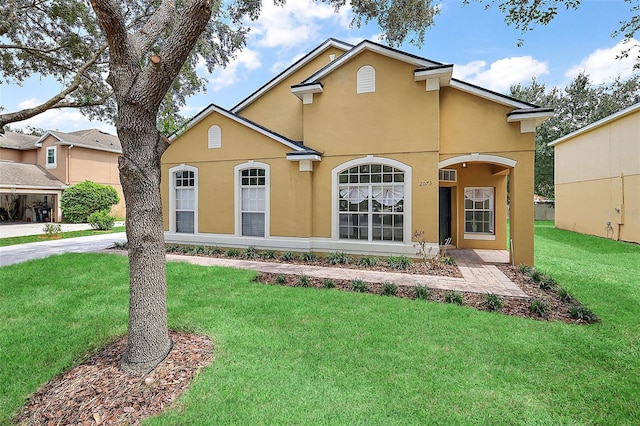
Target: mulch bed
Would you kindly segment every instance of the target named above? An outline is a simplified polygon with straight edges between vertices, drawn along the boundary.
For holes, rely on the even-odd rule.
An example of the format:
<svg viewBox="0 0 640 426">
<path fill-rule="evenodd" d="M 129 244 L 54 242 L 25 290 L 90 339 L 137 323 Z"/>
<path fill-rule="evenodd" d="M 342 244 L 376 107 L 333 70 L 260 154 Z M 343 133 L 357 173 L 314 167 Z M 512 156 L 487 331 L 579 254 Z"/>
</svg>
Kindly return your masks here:
<svg viewBox="0 0 640 426">
<path fill-rule="evenodd" d="M 197 373 L 213 361 L 213 344 L 208 336 L 171 331 L 170 336 L 175 344 L 167 358 L 154 370 L 145 377 L 131 377 L 119 369 L 120 359 L 126 347 L 126 337 L 122 337 L 108 345 L 80 365 L 55 378 L 40 389 L 21 412 L 14 419 L 15 423 L 21 425 L 137 425 L 145 418 L 159 414 L 172 405 L 181 393 L 185 391 Z M 515 267 L 501 264 L 500 269 L 527 294 L 528 298 L 500 297 L 503 305 L 499 313 L 539 320 L 554 320 L 577 324 L 587 324 L 583 320 L 571 318 L 570 311 L 572 306 L 580 306 L 579 302 L 572 298 L 562 302 L 557 290 L 543 289 L 531 278 Z M 443 276 L 461 276 L 457 267 L 449 265 L 432 265 L 421 262 L 413 262 L 410 273 L 424 273 Z M 300 276 L 262 273 L 256 277 L 256 281 L 271 285 L 300 286 Z M 460 291 L 464 306 L 488 311 L 486 295 Z M 415 287 L 397 285 L 394 297 L 415 298 Z M 428 300 L 445 303 L 449 291 L 429 289 Z M 536 299 L 543 300 L 548 308 L 544 316 L 530 311 L 531 302 Z M 381 283 L 367 283 L 367 292 L 381 295 L 386 287 Z M 307 276 L 307 287 L 325 288 L 325 280 Z M 352 282 L 345 280 L 332 280 L 336 289 L 352 291 Z M 369 269 L 378 270 L 391 270 L 381 264 Z M 314 261 L 319 265 L 327 266 L 323 259 Z M 354 265 L 338 265 L 342 267 L 358 267 Z M 300 262 L 308 265 L 314 262 Z"/>
</svg>

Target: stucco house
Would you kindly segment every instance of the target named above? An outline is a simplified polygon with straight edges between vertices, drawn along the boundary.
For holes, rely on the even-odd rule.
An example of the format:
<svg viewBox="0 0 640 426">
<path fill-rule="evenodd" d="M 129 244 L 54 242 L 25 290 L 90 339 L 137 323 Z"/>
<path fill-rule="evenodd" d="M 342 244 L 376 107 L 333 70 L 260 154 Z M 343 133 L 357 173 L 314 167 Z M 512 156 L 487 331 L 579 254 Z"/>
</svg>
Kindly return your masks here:
<svg viewBox="0 0 640 426">
<path fill-rule="evenodd" d="M 43 136 L 33 136 L 7 131 L 0 135 L 0 206 L 8 212 L 11 220 L 22 220 L 41 221 L 45 220 L 58 221 L 62 220 L 62 213 L 59 207 L 60 198 L 65 188 L 86 180 L 115 187 L 121 199 L 120 203 L 112 208 L 112 214 L 123 218 L 125 214 L 125 207 L 117 164 L 122 151 L 120 143 L 117 137 L 96 129 L 90 129 L 68 133 L 56 131 L 47 131 Z M 41 214 L 44 206 L 47 211 L 46 217 Z"/>
<path fill-rule="evenodd" d="M 212 104 L 193 118 L 182 133 L 170 137 L 171 143 L 162 160 L 165 237 L 168 242 L 323 252 L 342 251 L 350 253 L 382 255 L 416 255 L 412 233 L 424 230 L 424 238 L 432 248 L 449 238 L 453 246 L 467 248 L 510 249 L 514 262 L 533 264 L 533 172 L 535 127 L 553 112 L 452 78 L 453 65 L 439 63 L 365 40 L 355 46 L 330 38 L 229 110 Z M 511 227 L 507 237 L 507 179 L 509 175 Z"/>
<path fill-rule="evenodd" d="M 613 239 L 640 243 L 640 102 L 556 140 L 549 144 L 555 151 L 555 226 L 559 228 Z"/>
</svg>

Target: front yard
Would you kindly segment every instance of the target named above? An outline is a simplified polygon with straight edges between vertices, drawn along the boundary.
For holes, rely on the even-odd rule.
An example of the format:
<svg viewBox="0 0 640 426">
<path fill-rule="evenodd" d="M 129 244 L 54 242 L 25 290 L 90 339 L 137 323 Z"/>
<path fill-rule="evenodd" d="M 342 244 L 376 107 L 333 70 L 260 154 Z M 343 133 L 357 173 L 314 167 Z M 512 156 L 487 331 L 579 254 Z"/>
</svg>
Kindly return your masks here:
<svg viewBox="0 0 640 426">
<path fill-rule="evenodd" d="M 193 331 L 212 337 L 215 362 L 202 372 L 170 412 L 149 420 L 149 424 L 379 424 L 640 424 L 640 247 L 556 230 L 548 223 L 536 223 L 536 266 L 554 278 L 603 320 L 589 326 L 531 320 L 445 304 L 325 289 L 267 286 L 252 282 L 255 272 L 172 263 L 167 265 L 170 328 Z M 126 332 L 128 291 L 127 258 L 114 254 L 69 254 L 0 269 L 0 424 L 6 424 L 40 385 L 79 362 L 111 340 Z"/>
</svg>

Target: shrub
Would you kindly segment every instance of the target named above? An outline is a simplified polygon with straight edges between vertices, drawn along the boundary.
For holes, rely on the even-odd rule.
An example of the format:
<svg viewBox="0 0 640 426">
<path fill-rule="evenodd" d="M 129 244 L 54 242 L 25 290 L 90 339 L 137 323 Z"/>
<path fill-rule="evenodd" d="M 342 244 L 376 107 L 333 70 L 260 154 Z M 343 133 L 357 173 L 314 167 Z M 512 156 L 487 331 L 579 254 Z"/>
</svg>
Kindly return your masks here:
<svg viewBox="0 0 640 426">
<path fill-rule="evenodd" d="M 215 246 L 212 250 L 213 255 L 214 254 L 216 254 L 218 255 L 223 253 L 223 251 L 219 246 Z"/>
<path fill-rule="evenodd" d="M 167 244 L 166 247 L 166 252 L 171 253 L 179 251 L 179 246 L 174 244 Z"/>
<path fill-rule="evenodd" d="M 286 282 L 286 278 L 285 274 L 281 274 L 283 273 L 276 275 L 276 283 L 280 284 L 284 284 Z"/>
<path fill-rule="evenodd" d="M 398 287 L 396 284 L 389 282 L 385 282 L 383 283 L 382 284 L 382 293 L 380 294 L 387 296 L 393 296 L 397 295 L 397 291 Z"/>
<path fill-rule="evenodd" d="M 572 318 L 576 319 L 581 320 L 587 323 L 593 323 L 601 321 L 591 310 L 584 306 L 580 305 L 575 305 L 570 308 L 570 314 Z"/>
<path fill-rule="evenodd" d="M 351 290 L 355 292 L 359 292 L 362 293 L 367 292 L 368 288 L 368 286 L 366 282 L 362 280 L 358 279 L 355 279 L 351 281 Z"/>
<path fill-rule="evenodd" d="M 328 289 L 335 288 L 335 286 L 336 286 L 334 281 L 330 279 L 324 279 L 323 282 L 323 287 Z"/>
<path fill-rule="evenodd" d="M 350 256 L 349 256 L 345 253 L 341 251 L 337 252 L 335 252 L 331 253 L 326 256 L 326 261 L 330 264 L 336 265 L 343 264 L 349 264 L 351 260 Z"/>
<path fill-rule="evenodd" d="M 418 299 L 427 300 L 429 299 L 430 291 L 428 287 L 427 286 L 417 285 L 414 290 L 415 298 Z"/>
<path fill-rule="evenodd" d="M 266 259 L 275 259 L 276 257 L 275 251 L 273 250 L 264 250 L 260 255 L 261 258 Z"/>
<path fill-rule="evenodd" d="M 545 317 L 547 313 L 548 309 L 548 305 L 546 301 L 542 299 L 537 298 L 532 300 L 529 308 L 531 312 L 537 314 L 542 317 Z"/>
<path fill-rule="evenodd" d="M 362 256 L 358 261 L 358 265 L 364 267 L 372 267 L 376 266 L 378 262 L 378 258 L 374 256 Z"/>
<path fill-rule="evenodd" d="M 530 272 L 532 268 L 529 266 L 525 264 L 519 264 L 518 267 L 518 269 L 522 274 L 529 275 Z"/>
<path fill-rule="evenodd" d="M 46 223 L 43 228 L 43 233 L 49 237 L 60 234 L 62 231 L 61 225 L 56 223 Z"/>
<path fill-rule="evenodd" d="M 205 251 L 204 247 L 200 246 L 193 246 L 189 247 L 189 254 L 196 255 L 203 254 Z"/>
<path fill-rule="evenodd" d="M 461 293 L 457 291 L 451 290 L 446 293 L 445 294 L 445 302 L 459 305 L 463 305 L 463 297 Z"/>
<path fill-rule="evenodd" d="M 101 210 L 93 213 L 88 216 L 87 221 L 93 229 L 100 230 L 110 230 L 113 228 L 115 221 L 115 217 L 111 216 L 106 210 Z"/>
<path fill-rule="evenodd" d="M 312 262 L 318 259 L 317 258 L 317 257 L 313 252 L 309 251 L 310 252 L 301 253 L 299 257 L 300 260 L 306 262 Z"/>
<path fill-rule="evenodd" d="M 295 259 L 295 255 L 293 252 L 289 251 L 285 251 L 281 253 L 280 258 L 283 261 L 292 261 Z"/>
<path fill-rule="evenodd" d="M 403 256 L 391 256 L 387 257 L 386 262 L 388 266 L 393 269 L 403 270 L 407 270 L 412 261 L 406 256 L 402 255 Z"/>
<path fill-rule="evenodd" d="M 301 275 L 299 279 L 299 285 L 302 287 L 309 287 L 310 283 L 309 277 L 305 276 L 307 275 Z"/>
<path fill-rule="evenodd" d="M 70 187 L 63 193 L 60 199 L 60 204 L 65 220 L 74 223 L 80 223 L 87 222 L 89 216 L 93 213 L 100 211 L 110 211 L 111 207 L 120 201 L 117 191 L 113 187 L 99 184 L 86 180 Z"/>
<path fill-rule="evenodd" d="M 560 287 L 558 290 L 558 296 L 560 300 L 564 302 L 568 302 L 572 300 L 573 297 L 571 295 L 566 289 Z"/>
<path fill-rule="evenodd" d="M 496 312 L 501 311 L 501 310 L 503 306 L 503 302 L 501 298 L 497 295 L 492 293 L 488 293 L 485 297 L 485 304 L 486 308 L 490 311 Z"/>
<path fill-rule="evenodd" d="M 128 242 L 114 242 L 112 247 L 113 249 L 122 250 L 128 250 Z"/>
<path fill-rule="evenodd" d="M 231 248 L 227 250 L 226 255 L 228 257 L 236 257 L 240 256 L 240 252 L 239 250 L 234 248 Z"/>
<path fill-rule="evenodd" d="M 258 255 L 255 248 L 256 247 L 250 246 L 244 250 L 243 257 L 247 259 L 253 259 L 257 258 Z"/>
</svg>

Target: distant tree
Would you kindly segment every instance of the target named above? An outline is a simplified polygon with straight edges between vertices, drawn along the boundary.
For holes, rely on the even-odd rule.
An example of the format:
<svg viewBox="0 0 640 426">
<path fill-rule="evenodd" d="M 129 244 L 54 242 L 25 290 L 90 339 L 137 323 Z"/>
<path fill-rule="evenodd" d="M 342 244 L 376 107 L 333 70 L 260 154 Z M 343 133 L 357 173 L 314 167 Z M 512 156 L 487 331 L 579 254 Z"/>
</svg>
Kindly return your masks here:
<svg viewBox="0 0 640 426">
<path fill-rule="evenodd" d="M 108 213 L 113 205 L 117 204 L 120 200 L 117 192 L 112 186 L 98 184 L 88 180 L 85 180 L 65 190 L 60 199 L 60 204 L 63 214 L 65 220 L 74 223 L 86 223 L 90 215 L 97 212 L 103 212 Z"/>
<path fill-rule="evenodd" d="M 546 107 L 554 108 L 554 116 L 540 125 L 537 130 L 536 135 L 535 168 L 535 193 L 550 198 L 554 198 L 554 148 L 547 145 L 552 141 L 617 112 L 640 101 L 640 74 L 626 80 L 616 79 L 613 83 L 598 85 L 592 84 L 588 75 L 580 74 L 568 86 L 563 89 L 555 87 L 548 88 L 534 79 L 527 87 L 519 84 L 511 87 L 510 95 L 518 99 Z"/>
</svg>

